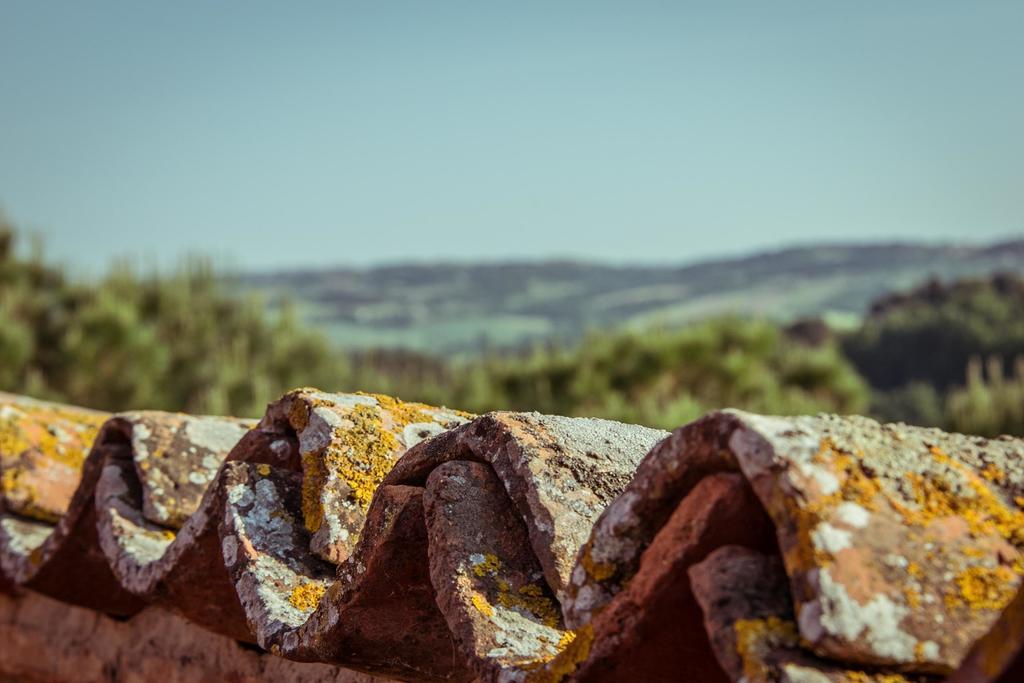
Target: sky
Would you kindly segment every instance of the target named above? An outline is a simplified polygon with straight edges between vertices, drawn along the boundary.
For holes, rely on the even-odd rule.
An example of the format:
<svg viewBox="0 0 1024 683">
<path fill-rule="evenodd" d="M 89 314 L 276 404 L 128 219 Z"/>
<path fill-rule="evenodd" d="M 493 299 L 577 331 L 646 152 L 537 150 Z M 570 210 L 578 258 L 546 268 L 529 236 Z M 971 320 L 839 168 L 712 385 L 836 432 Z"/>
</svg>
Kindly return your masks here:
<svg viewBox="0 0 1024 683">
<path fill-rule="evenodd" d="M 47 255 L 81 271 L 106 267 L 117 256 L 170 266 L 189 253 L 205 253 L 231 268 L 259 270 L 401 262 L 573 258 L 623 264 L 681 262 L 821 241 L 911 240 L 979 242 L 1024 235 L 1024 2 L 943 0 L 763 2 L 525 2 L 43 2 L 0 0 L 0 208 L 17 226 L 44 235 Z"/>
</svg>

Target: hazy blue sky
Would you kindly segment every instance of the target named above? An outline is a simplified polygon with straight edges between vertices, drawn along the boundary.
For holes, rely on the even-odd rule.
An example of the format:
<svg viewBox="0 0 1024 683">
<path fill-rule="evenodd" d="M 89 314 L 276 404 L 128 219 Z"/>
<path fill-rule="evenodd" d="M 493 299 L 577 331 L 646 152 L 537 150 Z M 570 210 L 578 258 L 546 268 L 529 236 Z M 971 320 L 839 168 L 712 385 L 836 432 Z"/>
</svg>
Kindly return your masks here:
<svg viewBox="0 0 1024 683">
<path fill-rule="evenodd" d="M 1024 232 L 1024 1 L 890 0 L 779 2 L 407 2 L 324 3 L 46 2 L 0 0 L 0 205 L 17 224 L 44 232 L 50 254 L 83 269 L 127 253 L 170 262 L 186 251 L 205 251 L 240 267 L 359 264 L 398 260 L 573 256 L 611 261 L 675 261 L 824 239 L 911 238 L 980 241 Z"/>
</svg>

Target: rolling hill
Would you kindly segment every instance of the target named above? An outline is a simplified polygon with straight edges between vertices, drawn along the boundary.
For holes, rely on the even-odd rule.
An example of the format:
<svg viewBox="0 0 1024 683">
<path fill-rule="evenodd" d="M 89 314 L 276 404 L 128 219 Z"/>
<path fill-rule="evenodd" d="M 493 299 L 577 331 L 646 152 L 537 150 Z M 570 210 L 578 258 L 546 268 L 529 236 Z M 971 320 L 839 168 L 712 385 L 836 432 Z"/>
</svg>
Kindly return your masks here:
<svg viewBox="0 0 1024 683">
<path fill-rule="evenodd" d="M 681 266 L 620 267 L 569 261 L 495 263 L 476 265 L 454 263 L 391 265 L 361 269 L 347 268 L 247 274 L 236 278 L 235 285 L 262 293 L 273 307 L 286 298 L 295 302 L 304 320 L 324 330 L 345 348 L 402 348 L 448 355 L 469 354 L 489 348 L 511 347 L 550 339 L 575 340 L 590 329 L 612 326 L 678 325 L 697 318 L 728 313 L 751 314 L 785 321 L 807 316 L 825 316 L 833 325 L 853 324 L 876 297 L 935 277 L 943 280 L 1002 271 L 1024 273 L 1024 239 L 983 246 L 928 245 L 909 243 L 806 246 Z"/>
</svg>

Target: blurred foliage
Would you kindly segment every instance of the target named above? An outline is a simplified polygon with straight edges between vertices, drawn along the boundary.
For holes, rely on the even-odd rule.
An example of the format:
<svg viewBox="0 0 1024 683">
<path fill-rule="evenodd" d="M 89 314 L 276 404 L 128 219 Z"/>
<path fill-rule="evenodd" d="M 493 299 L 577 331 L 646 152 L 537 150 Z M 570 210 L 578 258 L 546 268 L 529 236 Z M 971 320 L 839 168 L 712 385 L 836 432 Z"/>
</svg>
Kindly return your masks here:
<svg viewBox="0 0 1024 683">
<path fill-rule="evenodd" d="M 859 329 L 839 335 L 819 320 L 804 320 L 784 328 L 763 320 L 716 318 L 674 329 L 624 330 L 592 334 L 575 346 L 546 345 L 518 353 L 492 351 L 477 359 L 455 363 L 410 351 L 379 350 L 347 353 L 331 347 L 323 334 L 303 328 L 287 303 L 270 315 L 261 300 L 226 291 L 220 277 L 203 261 L 193 260 L 169 275 L 144 274 L 122 264 L 95 282 L 70 281 L 59 269 L 44 262 L 38 244 L 27 257 L 17 254 L 14 229 L 0 220 L 0 389 L 109 410 L 141 408 L 258 416 L 268 402 L 290 388 L 311 385 L 339 391 L 372 391 L 479 412 L 503 409 L 601 417 L 673 429 L 714 408 L 735 407 L 762 413 L 870 412 L 876 417 L 987 435 L 1024 432 L 1024 280 L 1008 276 L 927 286 L 878 300 Z M 1017 358 L 1011 373 L 1003 364 Z"/>
<path fill-rule="evenodd" d="M 146 408 L 220 414 L 261 415 L 267 401 L 291 387 L 313 384 L 337 386 L 349 375 L 345 357 L 333 351 L 321 335 L 302 330 L 288 307 L 270 320 L 260 300 L 226 295 L 208 264 L 194 260 L 169 276 L 141 275 L 126 265 L 116 267 L 103 279 L 94 283 L 69 282 L 58 269 L 44 264 L 38 253 L 28 258 L 19 258 L 14 249 L 15 232 L 10 225 L 0 224 L 0 389 L 104 409 Z"/>
<path fill-rule="evenodd" d="M 941 392 L 963 383 L 968 362 L 973 356 L 1013 358 L 1024 353 L 1024 280 L 1012 275 L 997 275 L 986 279 L 966 279 L 946 285 L 934 280 L 918 289 L 885 297 L 874 303 L 863 325 L 843 341 L 844 352 L 874 388 L 882 390 L 898 389 L 914 382 L 925 382 Z"/>
<path fill-rule="evenodd" d="M 949 430 L 992 436 L 1005 433 L 1024 435 L 1024 339 L 1024 280 L 1014 275 L 1000 274 L 986 279 L 967 279 L 945 284 L 935 281 L 908 292 L 889 295 L 875 302 L 861 328 L 842 339 L 843 350 L 872 386 L 871 412 L 880 419 L 940 427 Z M 1004 364 L 1015 359 L 1014 370 L 1009 374 Z"/>
<path fill-rule="evenodd" d="M 669 428 L 676 427 L 714 408 L 729 406 L 758 412 L 793 414 L 824 411 L 860 412 L 867 406 L 867 387 L 831 343 L 812 347 L 790 341 L 774 324 L 762 321 L 726 318 L 706 321 L 682 329 L 593 335 L 575 349 L 540 349 L 525 357 L 502 357 L 487 359 L 468 370 L 462 405 L 478 412 L 499 407 L 559 414 L 602 417 Z"/>
<path fill-rule="evenodd" d="M 984 369 L 980 358 L 972 359 L 968 367 L 966 386 L 954 389 L 947 396 L 945 407 L 946 424 L 950 430 L 990 436 L 1005 434 L 1024 435 L 1024 357 L 1017 357 L 1012 375 L 1005 376 L 1002 361 L 999 357 L 990 357 Z"/>
</svg>

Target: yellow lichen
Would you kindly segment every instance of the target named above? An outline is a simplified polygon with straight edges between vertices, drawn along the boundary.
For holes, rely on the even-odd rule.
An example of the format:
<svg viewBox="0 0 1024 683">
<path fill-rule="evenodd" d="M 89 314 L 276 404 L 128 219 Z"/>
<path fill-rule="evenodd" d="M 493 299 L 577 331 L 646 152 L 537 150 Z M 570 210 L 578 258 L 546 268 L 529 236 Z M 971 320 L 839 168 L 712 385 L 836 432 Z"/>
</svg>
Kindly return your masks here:
<svg viewBox="0 0 1024 683">
<path fill-rule="evenodd" d="M 304 525 L 311 534 L 319 530 L 323 522 L 323 508 L 320 499 L 320 492 L 326 477 L 321 459 L 313 452 L 301 454 L 303 473 L 301 501 Z"/>
<path fill-rule="evenodd" d="M 364 511 L 368 508 L 376 490 L 404 449 L 398 437 L 409 424 L 435 421 L 428 406 L 416 403 L 405 403 L 388 396 L 377 394 L 359 394 L 374 398 L 377 404 L 358 404 L 339 414 L 344 418 L 344 424 L 333 429 L 330 443 L 321 451 L 301 454 L 304 475 L 302 503 L 305 526 L 312 533 L 320 528 L 323 518 L 321 492 L 330 472 L 348 485 L 348 498 Z M 310 406 L 297 400 L 289 411 L 289 421 L 299 432 L 308 426 Z M 309 404 L 331 406 L 327 400 Z"/>
<path fill-rule="evenodd" d="M 982 479 L 964 465 L 933 449 L 933 453 L 938 461 L 956 471 L 970 490 L 970 495 L 958 494 L 951 483 L 937 474 L 926 477 L 916 473 L 907 473 L 914 494 L 916 510 L 903 506 L 897 507 L 908 523 L 924 526 L 935 519 L 956 516 L 966 520 L 972 536 L 998 535 L 1018 547 L 1024 546 L 1024 511 L 1009 508 L 989 487 Z"/>
<path fill-rule="evenodd" d="M 430 407 L 420 403 L 406 403 L 392 397 L 382 394 L 369 394 L 357 392 L 361 395 L 371 396 L 376 399 L 381 409 L 387 413 L 393 423 L 403 428 L 407 425 L 435 421 L 434 417 L 429 413 Z"/>
<path fill-rule="evenodd" d="M 7 499 L 7 504 L 12 507 L 16 504 L 18 513 L 31 518 L 47 522 L 56 522 L 61 518 L 59 514 L 39 504 L 39 493 L 35 486 L 25 481 L 23 476 L 24 470 L 12 467 L 4 470 L 0 478 L 0 490 Z"/>
<path fill-rule="evenodd" d="M 31 481 L 38 478 L 34 473 L 47 467 L 39 464 L 40 459 L 71 471 L 71 477 L 79 472 L 106 417 L 103 413 L 95 413 L 46 404 L 2 403 L 3 410 L 0 419 L 0 469 L 3 473 L 0 482 L 0 489 L 7 499 L 9 508 L 29 517 L 50 522 L 56 521 L 64 511 L 63 506 L 55 501 L 44 503 Z M 41 476 L 45 479 L 66 479 L 69 475 L 45 471 Z"/>
<path fill-rule="evenodd" d="M 845 673 L 844 678 L 847 683 L 908 683 L 908 679 L 904 676 L 899 674 L 883 674 L 875 673 L 869 674 L 862 671 L 850 671 Z"/>
<path fill-rule="evenodd" d="M 550 628 L 558 628 L 560 619 L 560 611 L 553 601 L 544 595 L 543 589 L 535 584 L 527 584 L 520 587 L 518 591 L 513 592 L 505 582 L 506 589 L 502 590 L 500 586 L 496 599 L 498 603 L 505 608 L 526 611 L 546 626 Z"/>
<path fill-rule="evenodd" d="M 271 470 L 270 466 L 266 464 L 261 463 L 256 466 L 257 472 L 262 476 L 267 476 L 270 474 Z"/>
<path fill-rule="evenodd" d="M 326 589 L 323 585 L 311 582 L 298 585 L 292 591 L 288 598 L 291 605 L 300 610 L 305 611 L 310 611 L 316 608 Z"/>
<path fill-rule="evenodd" d="M 985 481 L 1002 481 L 1006 474 L 990 464 L 980 475 L 934 446 L 928 449 L 935 461 L 958 477 L 960 485 L 954 485 L 941 474 L 909 472 L 905 475 L 910 485 L 912 500 L 907 501 L 881 487 L 877 481 L 865 471 L 861 463 L 863 454 L 844 451 L 829 439 L 823 439 L 814 460 L 836 472 L 840 481 L 839 490 L 827 496 L 822 496 L 805 505 L 784 496 L 780 502 L 796 521 L 796 529 L 799 541 L 786 550 L 785 557 L 788 565 L 804 569 L 810 566 L 827 564 L 831 559 L 827 554 L 816 550 L 811 538 L 813 530 L 840 501 L 850 501 L 870 510 L 877 510 L 879 505 L 887 504 L 900 515 L 908 525 L 924 527 L 937 520 L 955 517 L 963 519 L 974 537 L 997 536 L 1024 550 L 1024 511 L 1006 505 Z M 909 577 L 920 578 L 924 573 L 919 565 L 912 563 L 907 569 Z M 975 549 L 975 553 L 965 552 L 966 557 L 985 556 L 985 552 Z M 1024 562 L 1016 562 L 1017 573 L 1024 573 Z M 959 600 L 958 596 L 947 596 L 947 602 Z"/>
<path fill-rule="evenodd" d="M 1005 482 L 1007 474 L 992 463 L 988 463 L 985 468 L 981 472 L 981 476 L 989 481 L 1001 484 Z"/>
<path fill-rule="evenodd" d="M 769 680 L 769 671 L 764 659 L 772 650 L 782 647 L 797 647 L 799 643 L 799 635 L 795 623 L 773 616 L 761 619 L 743 619 L 736 621 L 733 627 L 736 639 L 736 651 L 742 661 L 745 678 L 750 681 L 762 681 Z"/>
<path fill-rule="evenodd" d="M 612 577 L 616 574 L 616 564 L 605 562 L 595 562 L 592 558 L 589 543 L 584 549 L 580 557 L 580 563 L 589 577 L 596 581 L 604 581 Z"/>
<path fill-rule="evenodd" d="M 159 529 L 152 528 L 143 530 L 143 533 L 147 536 L 154 539 L 164 541 L 173 541 L 176 537 L 175 532 L 168 529 Z"/>
<path fill-rule="evenodd" d="M 541 623 L 551 628 L 558 628 L 560 620 L 560 611 L 554 602 L 546 596 L 543 588 L 537 584 L 524 584 L 514 591 L 510 582 L 498 576 L 503 564 L 494 553 L 482 553 L 477 561 L 471 560 L 471 571 L 476 577 L 493 579 L 494 602 L 503 607 L 529 613 Z M 478 593 L 474 592 L 471 598 L 476 606 Z"/>
<path fill-rule="evenodd" d="M 292 402 L 288 412 L 288 421 L 291 427 L 297 432 L 304 430 L 308 426 L 309 414 L 309 408 L 304 400 L 296 398 Z"/>
<path fill-rule="evenodd" d="M 488 553 L 482 555 L 483 559 L 480 561 L 472 564 L 472 571 L 476 576 L 481 577 L 488 575 L 492 575 L 500 569 L 501 565 L 500 561 L 495 554 Z"/>
<path fill-rule="evenodd" d="M 1015 573 L 1008 567 L 1000 566 L 994 568 L 972 567 L 960 572 L 954 579 L 959 592 L 954 601 L 947 598 L 947 604 L 957 606 L 964 604 L 974 610 L 982 609 L 1001 610 L 1006 606 L 1016 593 Z"/>
<path fill-rule="evenodd" d="M 540 670 L 563 652 L 573 643 L 576 638 L 576 632 L 572 631 L 564 631 L 560 637 L 558 642 L 554 645 L 549 653 L 537 657 L 522 661 L 518 661 L 514 663 L 514 667 L 525 672 L 530 672 Z"/>
<path fill-rule="evenodd" d="M 481 593 L 474 591 L 470 597 L 472 605 L 482 614 L 486 617 L 490 617 L 493 616 L 494 611 L 492 606 Z"/>
<path fill-rule="evenodd" d="M 334 439 L 325 454 L 324 460 L 327 468 L 341 477 L 351 488 L 350 496 L 363 510 L 367 508 L 377 487 L 391 468 L 400 446 L 396 436 L 383 428 L 380 410 L 377 406 L 358 404 L 346 416 L 352 425 L 334 430 Z"/>
<path fill-rule="evenodd" d="M 812 539 L 813 532 L 821 522 L 828 521 L 834 509 L 843 501 L 853 502 L 868 510 L 878 510 L 881 489 L 876 481 L 864 469 L 861 462 L 862 453 L 852 454 L 841 449 L 830 439 L 825 438 L 820 441 L 818 452 L 812 458 L 815 463 L 828 468 L 836 473 L 840 483 L 839 489 L 828 495 L 820 496 L 808 502 L 802 502 L 793 497 L 777 492 L 777 504 L 787 510 L 788 516 L 795 521 L 796 543 L 785 549 L 784 556 L 788 566 L 801 570 L 806 570 L 814 566 L 824 566 L 832 562 L 830 554 L 818 548 Z"/>
<path fill-rule="evenodd" d="M 80 468 L 106 417 L 103 413 L 94 413 L 47 405 L 34 406 L 10 406 L 11 413 L 0 419 L 0 456 L 8 458 L 33 450 L 49 460 L 63 464 L 75 469 Z"/>
<path fill-rule="evenodd" d="M 594 634 L 592 626 L 588 624 L 573 632 L 569 631 L 564 634 L 559 642 L 558 647 L 562 649 L 558 654 L 541 666 L 528 671 L 526 678 L 527 683 L 560 683 L 571 678 L 581 664 L 588 659 L 594 638 Z"/>
</svg>

